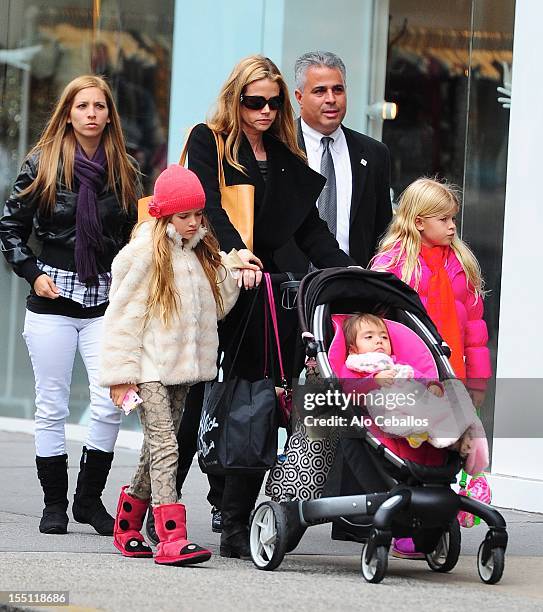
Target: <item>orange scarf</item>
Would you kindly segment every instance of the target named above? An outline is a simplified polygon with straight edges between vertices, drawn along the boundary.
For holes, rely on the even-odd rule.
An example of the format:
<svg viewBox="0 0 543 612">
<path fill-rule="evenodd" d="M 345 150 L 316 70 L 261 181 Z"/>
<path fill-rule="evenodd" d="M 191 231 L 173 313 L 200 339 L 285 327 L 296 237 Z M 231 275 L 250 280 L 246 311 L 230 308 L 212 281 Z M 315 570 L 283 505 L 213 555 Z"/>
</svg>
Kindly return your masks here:
<svg viewBox="0 0 543 612">
<path fill-rule="evenodd" d="M 450 247 L 437 246 L 430 248 L 422 245 L 421 254 L 432 274 L 429 281 L 427 309 L 428 313 L 435 324 L 439 332 L 451 350 L 450 362 L 457 377 L 463 379 L 466 374 L 465 369 L 463 345 L 461 337 L 451 280 L 445 268 L 445 263 L 450 252 Z"/>
</svg>

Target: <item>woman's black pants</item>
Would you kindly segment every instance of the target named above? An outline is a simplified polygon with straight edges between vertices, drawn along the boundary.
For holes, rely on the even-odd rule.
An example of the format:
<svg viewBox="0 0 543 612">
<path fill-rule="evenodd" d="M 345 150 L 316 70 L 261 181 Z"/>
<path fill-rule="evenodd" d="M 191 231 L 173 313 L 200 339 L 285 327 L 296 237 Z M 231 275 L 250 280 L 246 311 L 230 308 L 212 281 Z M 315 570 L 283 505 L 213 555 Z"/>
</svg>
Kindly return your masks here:
<svg viewBox="0 0 543 612">
<path fill-rule="evenodd" d="M 221 541 L 241 531 L 245 531 L 249 523 L 249 516 L 255 505 L 264 478 L 265 472 L 254 474 L 245 474 L 227 475 L 225 478 L 225 484 L 221 507 L 222 513 L 222 519 L 223 535 Z"/>
</svg>

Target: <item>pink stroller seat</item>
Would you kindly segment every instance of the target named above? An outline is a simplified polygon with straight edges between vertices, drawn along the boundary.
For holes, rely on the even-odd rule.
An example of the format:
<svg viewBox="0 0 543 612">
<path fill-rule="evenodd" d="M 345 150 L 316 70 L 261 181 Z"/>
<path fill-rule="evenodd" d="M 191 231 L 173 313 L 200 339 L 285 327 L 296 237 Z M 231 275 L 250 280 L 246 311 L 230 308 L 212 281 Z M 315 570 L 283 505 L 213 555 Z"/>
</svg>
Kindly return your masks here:
<svg viewBox="0 0 543 612">
<path fill-rule="evenodd" d="M 400 363 L 409 363 L 427 379 L 438 379 L 438 371 L 433 357 L 430 350 L 424 342 L 413 330 L 398 322 L 385 319 L 386 324 L 395 356 Z M 404 438 L 393 438 L 385 434 L 374 424 L 369 430 L 381 443 L 399 457 L 422 465 L 433 466 L 441 466 L 446 462 L 447 449 L 437 449 L 425 441 L 419 448 L 412 448 Z M 345 378 L 345 364 L 347 353 L 342 325 L 345 319 L 352 315 L 344 314 L 333 314 L 332 319 L 334 334 L 328 353 L 328 360 L 335 375 L 339 378 Z"/>
</svg>

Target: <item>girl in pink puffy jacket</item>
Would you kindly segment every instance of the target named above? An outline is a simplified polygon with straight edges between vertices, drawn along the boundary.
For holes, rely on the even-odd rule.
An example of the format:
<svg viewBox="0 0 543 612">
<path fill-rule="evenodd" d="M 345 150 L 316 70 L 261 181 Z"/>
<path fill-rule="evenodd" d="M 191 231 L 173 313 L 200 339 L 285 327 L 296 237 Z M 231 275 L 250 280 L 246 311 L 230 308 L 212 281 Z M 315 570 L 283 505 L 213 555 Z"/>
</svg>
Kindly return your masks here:
<svg viewBox="0 0 543 612">
<path fill-rule="evenodd" d="M 427 178 L 420 178 L 409 185 L 401 196 L 396 214 L 378 248 L 378 252 L 371 262 L 371 269 L 391 272 L 416 290 L 440 333 L 451 349 L 451 364 L 458 378 L 464 379 L 475 406 L 479 408 L 483 403 L 487 380 L 491 375 L 489 351 L 487 347 L 488 333 L 483 314 L 484 285 L 479 264 L 472 252 L 456 233 L 456 218 L 459 208 L 458 196 L 450 185 Z M 483 501 L 490 501 L 490 490 L 482 473 L 470 481 L 469 490 L 482 490 Z M 461 516 L 461 520 L 467 527 L 471 519 Z M 401 551 L 396 551 L 401 556 L 411 556 Z"/>
</svg>

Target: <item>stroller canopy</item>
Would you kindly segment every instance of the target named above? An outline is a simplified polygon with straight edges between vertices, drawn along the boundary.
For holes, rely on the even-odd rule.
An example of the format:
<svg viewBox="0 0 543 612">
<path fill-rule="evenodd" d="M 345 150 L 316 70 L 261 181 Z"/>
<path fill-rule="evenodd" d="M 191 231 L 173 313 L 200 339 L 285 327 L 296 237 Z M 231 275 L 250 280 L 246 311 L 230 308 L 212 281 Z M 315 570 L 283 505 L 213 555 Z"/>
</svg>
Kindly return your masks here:
<svg viewBox="0 0 543 612">
<path fill-rule="evenodd" d="M 325 304 L 330 305 L 330 314 L 341 312 L 376 312 L 387 316 L 398 310 L 412 313 L 427 327 L 437 343 L 441 345 L 442 339 L 433 322 L 427 313 L 416 291 L 403 282 L 391 273 L 374 271 L 356 267 L 347 268 L 331 268 L 311 273 L 302 280 L 298 293 L 298 315 L 302 332 L 310 332 L 316 307 Z"/>
</svg>

